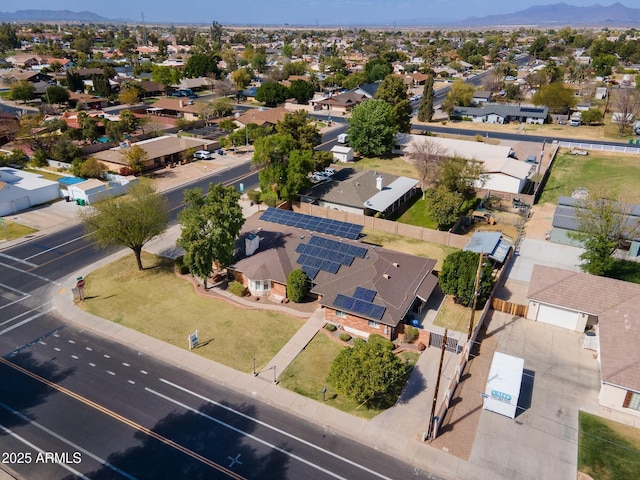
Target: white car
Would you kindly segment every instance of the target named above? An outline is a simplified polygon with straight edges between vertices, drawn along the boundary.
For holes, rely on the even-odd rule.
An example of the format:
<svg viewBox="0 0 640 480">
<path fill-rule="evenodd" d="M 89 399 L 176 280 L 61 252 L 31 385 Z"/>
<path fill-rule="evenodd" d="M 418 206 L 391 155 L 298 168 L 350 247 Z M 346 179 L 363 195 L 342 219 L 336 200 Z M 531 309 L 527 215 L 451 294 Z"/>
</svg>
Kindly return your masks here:
<svg viewBox="0 0 640 480">
<path fill-rule="evenodd" d="M 311 179 L 316 182 L 318 182 L 323 181 L 328 179 L 328 177 L 321 175 L 318 174 L 318 172 L 311 174 Z"/>
<path fill-rule="evenodd" d="M 211 152 L 204 150 L 198 150 L 200 151 L 196 151 L 193 155 L 193 157 L 197 159 L 206 160 L 211 159 Z"/>
<path fill-rule="evenodd" d="M 331 176 L 335 174 L 336 172 L 336 170 L 330 167 L 326 167 L 322 173 L 327 174 L 325 175 Z"/>
</svg>

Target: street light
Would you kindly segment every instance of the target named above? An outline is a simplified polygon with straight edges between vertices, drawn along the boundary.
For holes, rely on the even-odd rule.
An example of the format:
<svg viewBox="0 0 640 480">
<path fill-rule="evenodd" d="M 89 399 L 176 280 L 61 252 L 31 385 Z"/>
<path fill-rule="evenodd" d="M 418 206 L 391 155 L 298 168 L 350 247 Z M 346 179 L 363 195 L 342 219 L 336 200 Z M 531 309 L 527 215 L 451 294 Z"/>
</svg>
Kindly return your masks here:
<svg viewBox="0 0 640 480">
<path fill-rule="evenodd" d="M 256 367 L 256 360 L 254 356 L 253 361 L 253 375 L 254 377 L 257 376 Z"/>
</svg>

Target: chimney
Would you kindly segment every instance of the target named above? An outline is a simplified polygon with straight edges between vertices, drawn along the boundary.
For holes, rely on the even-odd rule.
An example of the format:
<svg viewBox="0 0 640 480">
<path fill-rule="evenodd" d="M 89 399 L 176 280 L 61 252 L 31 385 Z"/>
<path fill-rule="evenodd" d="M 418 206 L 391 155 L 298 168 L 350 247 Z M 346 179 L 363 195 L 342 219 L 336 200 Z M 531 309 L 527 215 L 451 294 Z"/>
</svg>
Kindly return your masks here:
<svg viewBox="0 0 640 480">
<path fill-rule="evenodd" d="M 382 190 L 382 183 L 383 179 L 382 176 L 377 176 L 376 179 L 376 187 L 378 190 Z"/>
<path fill-rule="evenodd" d="M 390 275 L 386 273 L 382 275 L 384 276 L 383 277 L 386 279 L 390 279 Z"/>
<path fill-rule="evenodd" d="M 179 100 L 179 106 L 180 108 L 184 108 L 184 104 L 183 100 Z"/>
<path fill-rule="evenodd" d="M 260 239 L 257 235 L 251 233 L 246 237 L 245 242 L 245 252 L 246 256 L 252 256 L 259 247 Z"/>
<path fill-rule="evenodd" d="M 397 268 L 399 268 L 399 263 L 395 262 L 392 264 L 392 265 Z"/>
</svg>

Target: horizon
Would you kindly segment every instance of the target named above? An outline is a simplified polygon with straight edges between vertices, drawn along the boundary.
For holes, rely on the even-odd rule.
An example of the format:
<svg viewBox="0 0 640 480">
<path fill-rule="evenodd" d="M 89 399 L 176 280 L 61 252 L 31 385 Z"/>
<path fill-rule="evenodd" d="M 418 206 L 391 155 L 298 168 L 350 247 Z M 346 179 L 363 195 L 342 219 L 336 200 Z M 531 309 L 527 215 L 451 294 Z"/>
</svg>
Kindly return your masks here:
<svg viewBox="0 0 640 480">
<path fill-rule="evenodd" d="M 423 0 L 405 0 L 398 2 L 391 0 L 350 0 L 346 2 L 339 0 L 273 0 L 268 4 L 254 0 L 246 0 L 241 11 L 228 3 L 216 5 L 204 0 L 192 0 L 175 12 L 174 2 L 142 0 L 135 3 L 138 11 L 133 12 L 129 2 L 122 0 L 113 0 L 107 4 L 89 6 L 79 0 L 58 0 L 53 10 L 50 0 L 23 0 L 20 8 L 10 12 L 0 11 L 0 13 L 12 14 L 18 11 L 35 10 L 89 12 L 113 21 L 167 24 L 210 24 L 213 20 L 225 25 L 316 26 L 348 27 L 353 26 L 426 26 L 461 21 L 473 17 L 510 14 L 532 7 L 563 3 L 575 7 L 608 6 L 620 4 L 628 8 L 635 8 L 619 1 L 612 1 L 605 5 L 593 0 L 524 0 L 513 6 L 511 11 L 505 11 L 503 3 L 496 0 L 461 0 L 454 5 L 445 0 L 433 0 L 427 7 Z M 210 18 L 206 19 L 207 12 L 211 12 Z"/>
</svg>

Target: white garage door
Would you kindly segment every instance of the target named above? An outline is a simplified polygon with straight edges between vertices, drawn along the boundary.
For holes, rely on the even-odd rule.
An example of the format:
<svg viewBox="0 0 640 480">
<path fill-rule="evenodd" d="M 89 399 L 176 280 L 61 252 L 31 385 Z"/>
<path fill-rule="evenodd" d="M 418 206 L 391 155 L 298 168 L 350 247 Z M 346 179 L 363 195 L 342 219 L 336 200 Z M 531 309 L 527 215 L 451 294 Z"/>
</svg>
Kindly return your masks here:
<svg viewBox="0 0 640 480">
<path fill-rule="evenodd" d="M 537 321 L 566 328 L 575 331 L 577 326 L 579 315 L 577 312 L 545 305 L 540 305 L 538 312 Z"/>
</svg>

